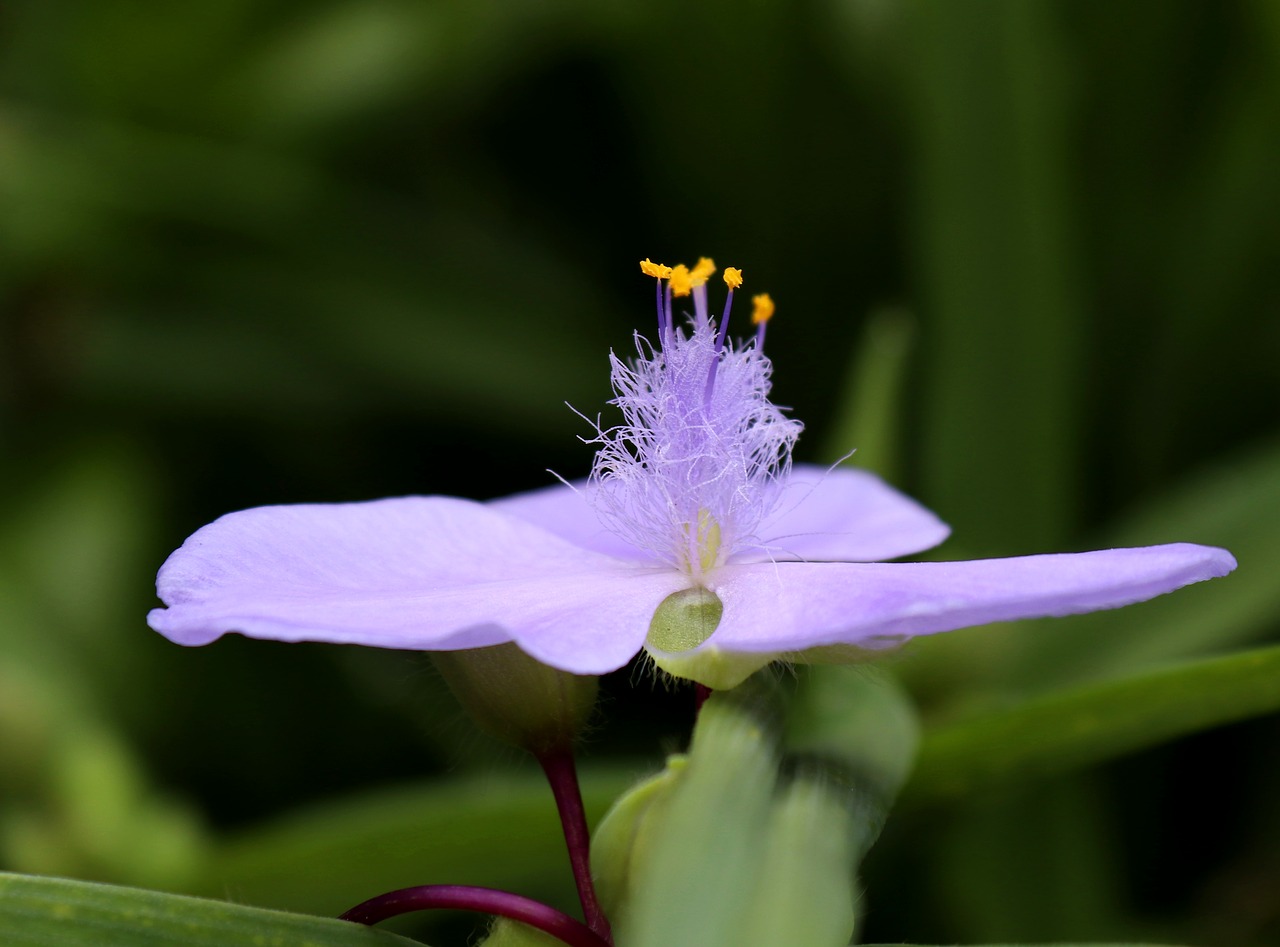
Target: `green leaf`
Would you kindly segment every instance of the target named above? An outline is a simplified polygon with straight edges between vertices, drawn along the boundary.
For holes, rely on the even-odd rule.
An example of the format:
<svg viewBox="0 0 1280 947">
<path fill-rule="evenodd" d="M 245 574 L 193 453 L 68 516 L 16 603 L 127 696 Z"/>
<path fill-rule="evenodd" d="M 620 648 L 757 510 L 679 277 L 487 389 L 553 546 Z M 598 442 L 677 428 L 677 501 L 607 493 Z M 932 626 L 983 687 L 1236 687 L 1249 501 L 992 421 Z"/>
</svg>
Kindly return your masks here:
<svg viewBox="0 0 1280 947">
<path fill-rule="evenodd" d="M 152 571 L 155 552 L 149 542 L 156 518 L 153 486 L 148 469 L 129 449 L 107 442 L 83 441 L 20 495 L 0 522 L 0 609 L 17 612 L 0 620 L 0 658 L 31 669 L 73 694 L 83 710 L 97 704 L 96 716 L 109 710 L 112 718 L 122 717 L 121 707 L 141 717 L 149 694 L 144 656 L 150 639 L 138 632 L 139 607 L 146 603 L 146 588 L 136 590 L 136 582 Z"/>
<path fill-rule="evenodd" d="M 989 785 L 1005 783 L 1089 765 L 1197 731 L 1280 709 L 1280 645 L 1049 694 L 1026 702 L 1007 711 L 988 713 L 934 729 L 925 734 L 915 775 L 906 792 L 914 800 L 964 795 Z"/>
<path fill-rule="evenodd" d="M 1185 152 L 1176 162 L 1186 167 L 1184 180 L 1157 197 L 1170 225 L 1158 243 L 1151 241 L 1152 260 L 1158 267 L 1149 283 L 1141 274 L 1142 261 L 1130 261 L 1126 246 L 1098 246 L 1097 254 L 1125 260 L 1126 279 L 1154 291 L 1146 306 L 1159 317 L 1155 332 L 1147 332 L 1143 358 L 1128 366 L 1133 376 L 1125 404 L 1117 405 L 1126 420 L 1125 455 L 1138 475 L 1175 468 L 1191 443 L 1201 450 L 1195 435 L 1217 428 L 1221 418 L 1268 398 L 1274 390 L 1273 344 L 1241 344 L 1242 338 L 1262 340 L 1255 314 L 1259 308 L 1274 311 L 1273 291 L 1258 296 L 1256 278 L 1273 261 L 1274 223 L 1280 202 L 1272 158 L 1280 146 L 1280 114 L 1274 93 L 1276 75 L 1274 54 L 1241 50 L 1236 73 L 1221 80 L 1216 107 L 1202 116 L 1201 132 L 1187 138 Z M 1237 7 L 1238 28 L 1265 35 L 1273 4 L 1265 3 Z M 1116 208 L 1121 213 L 1149 205 L 1149 200 Z M 1148 71 L 1147 66 L 1130 61 L 1125 66 Z M 1260 68 L 1269 78 L 1257 82 Z"/>
<path fill-rule="evenodd" d="M 309 809 L 246 832 L 216 853 L 196 892 L 211 895 L 231 892 L 239 900 L 280 908 L 336 915 L 364 898 L 386 891 L 446 878 L 452 883 L 494 886 L 537 896 L 573 891 L 561 831 L 550 793 L 540 773 L 530 772 L 464 777 L 449 782 L 376 792 Z M 587 815 L 594 821 L 630 783 L 636 768 L 605 769 L 584 767 L 580 778 Z"/>
<path fill-rule="evenodd" d="M 1188 540 L 1225 547 L 1237 557 L 1241 567 L 1229 577 L 1188 588 L 1137 607 L 1045 623 L 1025 642 L 1025 658 L 1014 671 L 1015 680 L 1036 688 L 1129 671 L 1143 666 L 1249 640 L 1272 629 L 1280 615 L 1280 584 L 1268 564 L 1280 559 L 1280 444 L 1272 441 L 1226 465 L 1203 474 L 1131 516 L 1103 537 L 1107 546 L 1127 546 Z"/>
<path fill-rule="evenodd" d="M 154 520 L 145 467 L 127 450 L 107 442 L 88 441 L 59 450 L 57 459 L 9 497 L 16 500 L 0 522 L 0 791 L 0 863 L 15 871 L 88 877 L 140 885 L 182 886 L 193 874 L 202 856 L 202 826 L 194 811 L 156 791 L 128 740 L 117 726 L 121 717 L 141 718 L 149 691 L 144 652 L 151 641 L 137 630 L 144 597 L 129 591 L 151 568 L 141 548 Z"/>
<path fill-rule="evenodd" d="M 1009 700 L 1110 677 L 1119 677 L 1253 640 L 1269 633 L 1280 619 L 1280 585 L 1265 564 L 1280 560 L 1280 442 L 1273 440 L 1184 483 L 1125 518 L 1083 547 L 1106 548 L 1186 541 L 1225 547 L 1235 555 L 1241 567 L 1227 577 L 1195 585 L 1138 605 L 1084 615 L 994 625 L 915 640 L 894 668 L 914 694 L 953 695 L 964 701 L 985 690 L 1001 693 Z"/>
<path fill-rule="evenodd" d="M 8 868 L 44 874 L 75 874 L 135 884 L 181 888 L 197 875 L 206 850 L 203 826 L 198 816 L 187 807 L 154 791 L 146 782 L 135 757 L 113 732 L 90 721 L 78 727 L 64 726 L 49 739 L 45 792 L 31 799 L 11 795 L 0 815 L 0 851 Z"/>
<path fill-rule="evenodd" d="M 278 912 L 221 902 L 71 880 L 0 873 L 0 926 L 9 947 L 142 947 L 273 947 L 391 947 L 418 943 L 401 937 L 350 922 Z"/>
<path fill-rule="evenodd" d="M 911 353 L 915 324 L 909 312 L 897 309 L 882 309 L 871 314 L 864 329 L 857 354 L 838 401 L 838 414 L 827 436 L 823 456 L 832 461 L 846 456 L 851 449 L 857 452 L 849 461 L 893 481 L 898 478 L 901 455 L 901 411 L 907 378 L 908 357 Z"/>
<path fill-rule="evenodd" d="M 592 850 L 599 891 L 623 943 L 730 943 L 744 947 L 766 947 L 785 942 L 844 947 L 855 926 L 855 871 L 859 859 L 877 835 L 890 799 L 905 774 L 914 744 L 914 716 L 900 693 L 881 679 L 826 666 L 802 677 L 801 695 L 792 703 L 801 718 L 794 775 L 774 791 L 778 762 L 770 677 L 762 674 L 732 693 L 719 692 L 702 708 L 689 755 L 671 757 L 665 771 L 637 785 L 617 802 L 596 833 Z M 889 752 L 890 744 L 903 744 L 907 749 Z"/>
<path fill-rule="evenodd" d="M 913 48 L 906 53 L 916 96 L 913 116 L 917 138 L 917 262 L 926 298 L 920 309 L 929 313 L 921 438 L 925 500 L 948 520 L 971 549 L 1052 548 L 1066 536 L 1070 523 L 1069 498 L 1076 494 L 1079 398 L 1075 387 L 1082 372 L 1076 328 L 1080 312 L 1072 242 L 1074 204 L 1068 162 L 1070 58 L 1049 6 L 1012 0 L 952 0 L 946 3 L 911 3 Z"/>
<path fill-rule="evenodd" d="M 933 886 L 937 914 L 948 918 L 948 933 L 962 943 L 1013 942 L 1047 936 L 1069 941 L 1148 937 L 1151 928 L 1136 925 L 1125 908 L 1127 869 L 1104 793 L 1098 789 L 1093 773 L 1080 773 L 1048 782 L 973 794 L 936 821 L 929 837 L 931 859 L 937 866 L 937 881 Z"/>
</svg>

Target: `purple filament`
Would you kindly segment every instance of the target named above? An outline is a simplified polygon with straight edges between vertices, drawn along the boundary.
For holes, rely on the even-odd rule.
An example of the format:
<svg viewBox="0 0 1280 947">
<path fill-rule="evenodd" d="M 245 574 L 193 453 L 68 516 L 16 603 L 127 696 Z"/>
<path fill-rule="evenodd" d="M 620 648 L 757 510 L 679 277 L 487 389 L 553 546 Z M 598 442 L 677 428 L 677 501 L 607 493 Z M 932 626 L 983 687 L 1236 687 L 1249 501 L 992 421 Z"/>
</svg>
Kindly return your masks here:
<svg viewBox="0 0 1280 947">
<path fill-rule="evenodd" d="M 734 291 L 730 287 L 727 292 L 725 304 L 716 341 L 716 353 L 723 351 L 724 346 L 727 335 L 727 329 L 731 313 Z"/>
<path fill-rule="evenodd" d="M 665 298 L 663 332 L 659 341 L 661 347 L 666 348 L 671 343 L 675 330 L 673 319 L 673 295 L 669 279 L 665 291 Z"/>
<path fill-rule="evenodd" d="M 660 343 L 665 336 L 666 331 L 667 313 L 664 307 L 663 292 L 663 282 L 660 278 L 656 280 L 656 301 L 658 328 L 658 336 Z"/>
<path fill-rule="evenodd" d="M 729 288 L 727 293 L 725 305 L 718 329 L 715 346 L 715 355 L 710 366 L 704 394 L 704 401 L 710 402 L 714 388 L 715 379 L 720 360 L 720 355 L 723 351 L 726 339 L 733 298 L 733 289 Z"/>
</svg>

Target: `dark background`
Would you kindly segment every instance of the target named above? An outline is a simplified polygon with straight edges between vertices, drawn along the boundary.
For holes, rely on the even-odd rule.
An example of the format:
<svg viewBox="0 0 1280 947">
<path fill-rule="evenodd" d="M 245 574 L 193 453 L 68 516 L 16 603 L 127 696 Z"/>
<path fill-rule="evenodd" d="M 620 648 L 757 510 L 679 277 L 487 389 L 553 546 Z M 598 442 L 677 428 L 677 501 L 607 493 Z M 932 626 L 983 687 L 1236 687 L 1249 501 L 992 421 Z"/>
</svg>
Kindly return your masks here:
<svg viewBox="0 0 1280 947">
<path fill-rule="evenodd" d="M 606 353 L 651 324 L 651 286 L 636 261 L 692 262 L 702 253 L 745 270 L 747 291 L 772 293 L 775 396 L 808 425 L 797 459 L 830 463 L 847 451 L 935 509 L 956 529 L 944 558 L 1184 540 L 1231 546 L 1242 570 L 1212 592 L 1124 621 L 976 631 L 910 649 L 890 662 L 932 720 L 1063 684 L 1275 637 L 1280 601 L 1271 587 L 1280 538 L 1277 358 L 1280 354 L 1280 5 L 1263 0 L 1219 3 L 828 0 L 683 3 L 297 0 L 10 0 L 0 8 L 0 787 L 0 866 L 196 891 L 202 847 L 315 801 L 426 776 L 503 771 L 522 762 L 473 734 L 422 657 L 232 640 L 184 652 L 144 627 L 154 569 L 194 529 L 225 511 L 263 503 L 350 500 L 418 492 L 493 497 L 586 472 L 583 421 L 608 399 Z M 1159 937 L 1227 946 L 1271 943 L 1280 933 L 1275 718 L 1213 731 L 1052 784 L 901 814 L 867 865 L 867 939 L 931 941 Z M 610 680 L 609 723 L 589 747 L 595 757 L 676 746 L 687 723 L 685 696 Z M 1185 606 L 1195 618 L 1176 636 L 1158 626 Z"/>
</svg>

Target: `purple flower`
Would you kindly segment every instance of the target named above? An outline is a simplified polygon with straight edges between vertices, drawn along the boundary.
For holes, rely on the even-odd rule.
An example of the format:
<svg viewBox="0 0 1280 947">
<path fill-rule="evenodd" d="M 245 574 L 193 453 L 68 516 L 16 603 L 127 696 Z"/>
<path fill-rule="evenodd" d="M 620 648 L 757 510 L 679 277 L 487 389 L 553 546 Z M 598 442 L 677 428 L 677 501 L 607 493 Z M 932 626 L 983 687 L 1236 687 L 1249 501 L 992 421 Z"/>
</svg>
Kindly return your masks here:
<svg viewBox="0 0 1280 947">
<path fill-rule="evenodd" d="M 771 363 L 763 352 L 764 330 L 773 307 L 767 296 L 756 297 L 756 335 L 744 344 L 728 342 L 725 330 L 739 271 L 725 270 L 728 298 L 719 323 L 708 313 L 705 284 L 713 264 L 671 269 L 644 261 L 641 269 L 657 279 L 658 332 L 652 343 L 637 335 L 635 360 L 610 359 L 621 424 L 596 427 L 597 453 L 590 479 L 482 503 L 450 497 L 408 497 L 349 504 L 263 507 L 230 514 L 199 530 L 163 564 L 157 589 L 166 606 L 149 613 L 150 626 L 179 644 L 201 646 L 228 632 L 286 641 L 318 641 L 420 650 L 456 650 L 512 642 L 547 665 L 583 675 L 618 669 L 643 649 L 669 672 L 725 688 L 779 655 L 801 660 L 814 648 L 874 648 L 907 638 L 996 621 L 1065 615 L 1126 605 L 1232 571 L 1236 562 L 1226 550 L 1187 544 L 960 562 L 890 563 L 880 561 L 917 553 L 941 543 L 949 531 L 933 514 L 863 470 L 791 465 L 791 452 L 802 426 L 769 401 Z M 683 327 L 673 319 L 672 296 L 691 295 L 695 311 Z"/>
</svg>

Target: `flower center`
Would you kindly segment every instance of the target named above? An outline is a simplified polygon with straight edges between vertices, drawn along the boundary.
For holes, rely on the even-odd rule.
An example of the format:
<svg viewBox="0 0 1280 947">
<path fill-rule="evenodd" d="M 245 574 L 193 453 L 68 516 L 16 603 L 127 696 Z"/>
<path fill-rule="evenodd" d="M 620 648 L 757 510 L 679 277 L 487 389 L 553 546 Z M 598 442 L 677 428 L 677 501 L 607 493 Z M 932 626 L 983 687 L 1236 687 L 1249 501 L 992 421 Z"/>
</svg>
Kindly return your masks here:
<svg viewBox="0 0 1280 947">
<path fill-rule="evenodd" d="M 644 260 L 641 271 L 656 278 L 657 344 L 636 335 L 637 358 L 627 362 L 611 354 L 614 403 L 622 412 L 622 424 L 598 428 L 591 442 L 598 447 L 592 471 L 598 515 L 604 524 L 634 545 L 650 551 L 701 584 L 702 576 L 727 560 L 739 545 L 750 540 L 774 499 L 773 483 L 789 470 L 791 450 L 803 426 L 769 401 L 771 363 L 763 353 L 764 327 L 773 310 L 767 295 L 755 299 L 756 334 L 743 344 L 728 340 L 727 329 L 734 291 L 743 284 L 740 270 L 725 269 L 726 303 L 718 323 L 709 313 L 706 284 L 715 264 L 704 257 L 694 268 L 665 266 Z M 672 302 L 690 296 L 694 309 L 677 324 Z"/>
<path fill-rule="evenodd" d="M 686 547 L 684 570 L 696 577 L 711 570 L 717 563 L 721 548 L 721 527 L 712 514 L 705 509 L 699 509 L 696 526 L 692 523 L 685 523 L 683 527 L 686 538 Z"/>
</svg>

